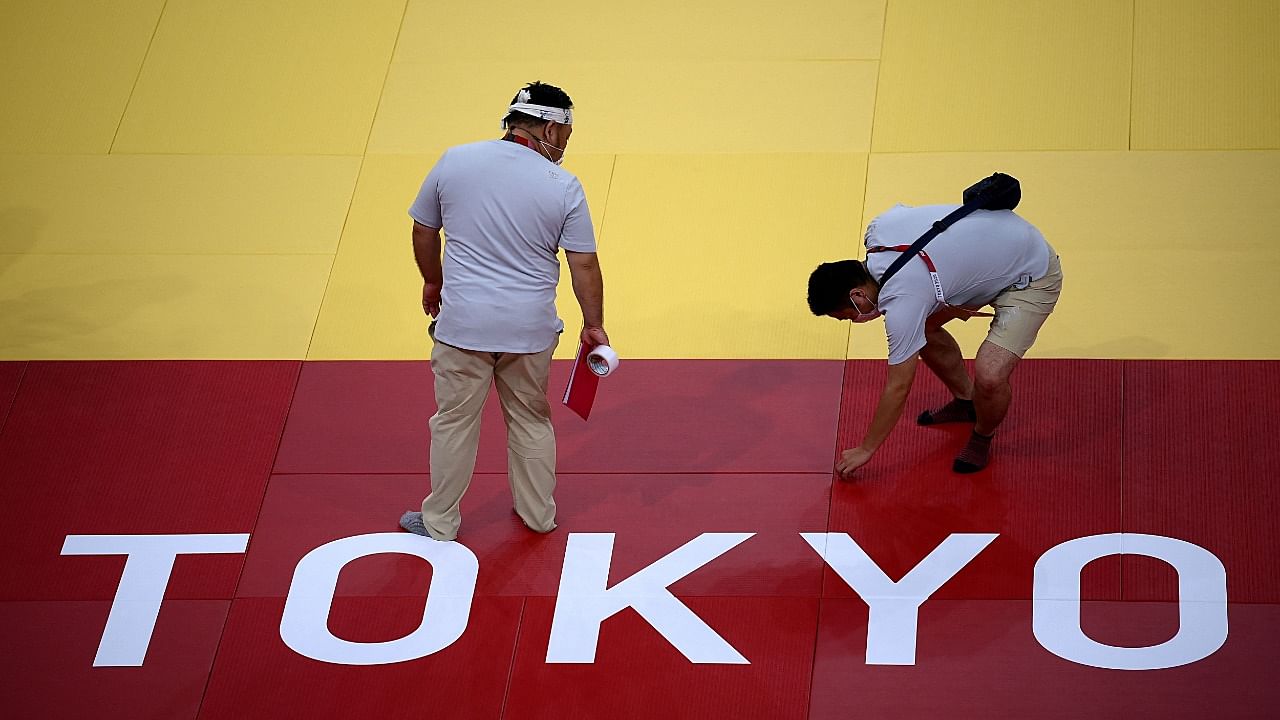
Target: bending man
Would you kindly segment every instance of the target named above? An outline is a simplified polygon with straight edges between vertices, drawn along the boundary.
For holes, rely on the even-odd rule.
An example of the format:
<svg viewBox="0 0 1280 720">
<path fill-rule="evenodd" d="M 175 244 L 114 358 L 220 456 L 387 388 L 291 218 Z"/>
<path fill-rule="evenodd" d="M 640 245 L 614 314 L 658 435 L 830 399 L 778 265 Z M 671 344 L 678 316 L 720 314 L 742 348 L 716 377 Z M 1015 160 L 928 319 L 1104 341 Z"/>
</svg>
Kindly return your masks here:
<svg viewBox="0 0 1280 720">
<path fill-rule="evenodd" d="M 836 469 L 844 477 L 868 462 L 899 420 L 920 359 L 941 379 L 954 397 L 950 402 L 918 416 L 919 425 L 973 421 L 974 427 L 968 442 L 952 464 L 955 472 L 975 472 L 987 466 L 992 439 L 1011 402 L 1010 378 L 1018 362 L 1035 341 L 1038 331 L 1055 307 L 1063 283 L 1059 258 L 1036 228 L 1009 210 L 977 210 L 937 236 L 882 288 L 878 281 L 901 252 L 938 220 L 957 209 L 957 205 L 911 207 L 899 204 L 872 220 L 865 237 L 867 261 L 847 260 L 822 264 L 809 276 L 808 301 L 812 313 L 860 323 L 884 316 L 889 350 L 888 379 L 871 423 L 860 445 L 844 451 Z M 989 333 L 976 354 L 974 377 L 968 375 L 958 343 L 945 327 L 948 321 L 990 314 L 977 311 L 988 304 L 995 308 Z"/>
</svg>

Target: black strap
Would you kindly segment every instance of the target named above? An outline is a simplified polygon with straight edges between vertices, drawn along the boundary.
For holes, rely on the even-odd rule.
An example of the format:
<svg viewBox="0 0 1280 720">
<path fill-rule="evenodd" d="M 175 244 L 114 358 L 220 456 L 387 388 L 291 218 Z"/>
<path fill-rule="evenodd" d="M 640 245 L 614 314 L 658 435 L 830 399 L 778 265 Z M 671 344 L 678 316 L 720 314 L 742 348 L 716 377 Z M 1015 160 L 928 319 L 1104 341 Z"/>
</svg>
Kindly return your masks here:
<svg viewBox="0 0 1280 720">
<path fill-rule="evenodd" d="M 912 245 L 894 261 L 878 281 L 881 288 L 911 259 L 917 255 L 929 242 L 956 222 L 980 207 L 979 202 L 972 202 L 963 205 L 940 220 L 934 222 L 929 230 L 911 244 Z"/>
</svg>

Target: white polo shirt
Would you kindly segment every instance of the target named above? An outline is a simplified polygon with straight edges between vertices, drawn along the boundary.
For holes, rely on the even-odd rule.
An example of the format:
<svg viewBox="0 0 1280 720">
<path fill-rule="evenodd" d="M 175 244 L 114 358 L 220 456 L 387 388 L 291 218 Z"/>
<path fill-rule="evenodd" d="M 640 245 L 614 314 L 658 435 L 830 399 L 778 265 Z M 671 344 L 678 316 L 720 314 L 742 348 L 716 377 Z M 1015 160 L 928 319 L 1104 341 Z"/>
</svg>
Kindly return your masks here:
<svg viewBox="0 0 1280 720">
<path fill-rule="evenodd" d="M 556 313 L 555 300 L 560 271 L 558 251 L 595 252 L 597 243 L 581 182 L 571 173 L 557 166 L 534 150 L 511 141 L 493 140 L 459 146 L 447 150 L 429 173 L 408 213 L 419 224 L 444 230 L 446 237 L 444 248 L 442 304 L 434 334 L 437 341 L 463 349 L 492 352 L 535 353 L 549 349 L 564 326 Z"/>
<path fill-rule="evenodd" d="M 1041 233 L 1030 223 L 1008 210 L 976 210 L 931 240 L 924 248 L 937 268 L 947 304 L 976 309 L 991 303 L 1005 289 L 1022 288 L 1047 274 L 1051 250 Z M 905 362 L 925 346 L 925 320 L 943 307 L 936 297 L 925 263 L 917 257 L 910 260 L 880 291 L 877 306 L 884 313 L 890 364 Z M 957 205 L 909 206 L 899 204 L 870 221 L 865 238 L 866 248 L 910 245 L 936 222 L 961 206 Z M 902 253 L 890 251 L 867 254 L 867 270 L 878 280 Z"/>
</svg>

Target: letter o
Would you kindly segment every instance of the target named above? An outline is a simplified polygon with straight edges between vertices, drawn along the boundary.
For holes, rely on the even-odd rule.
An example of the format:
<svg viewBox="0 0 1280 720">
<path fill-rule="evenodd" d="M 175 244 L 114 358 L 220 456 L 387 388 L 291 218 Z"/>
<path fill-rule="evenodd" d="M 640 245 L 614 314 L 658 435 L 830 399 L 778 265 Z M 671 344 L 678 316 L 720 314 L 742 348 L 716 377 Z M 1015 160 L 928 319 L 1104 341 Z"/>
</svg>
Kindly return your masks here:
<svg viewBox="0 0 1280 720">
<path fill-rule="evenodd" d="M 1163 536 L 1140 534 L 1103 534 L 1067 541 L 1047 551 L 1035 564 L 1033 591 L 1033 632 L 1038 642 L 1055 655 L 1079 664 L 1109 669 L 1144 670 L 1171 668 L 1196 662 L 1216 652 L 1226 641 L 1228 630 L 1225 568 L 1215 555 L 1195 544 Z M 1172 639 L 1157 645 L 1135 648 L 1106 645 L 1089 638 L 1080 627 L 1080 575 L 1083 567 L 1094 560 L 1116 554 L 1144 555 L 1162 560 L 1174 567 L 1178 576 L 1179 629 Z"/>
<path fill-rule="evenodd" d="M 330 663 L 353 665 L 378 665 L 412 660 L 434 653 L 452 644 L 466 629 L 478 571 L 478 562 L 471 550 L 456 542 L 440 542 L 405 533 L 375 533 L 339 539 L 312 550 L 297 564 L 281 619 L 280 634 L 286 645 L 303 656 Z M 382 553 L 399 553 L 421 557 L 432 565 L 433 573 L 420 625 L 407 636 L 392 641 L 369 643 L 352 642 L 333 636 L 326 626 L 340 571 L 347 564 L 359 558 Z"/>
</svg>

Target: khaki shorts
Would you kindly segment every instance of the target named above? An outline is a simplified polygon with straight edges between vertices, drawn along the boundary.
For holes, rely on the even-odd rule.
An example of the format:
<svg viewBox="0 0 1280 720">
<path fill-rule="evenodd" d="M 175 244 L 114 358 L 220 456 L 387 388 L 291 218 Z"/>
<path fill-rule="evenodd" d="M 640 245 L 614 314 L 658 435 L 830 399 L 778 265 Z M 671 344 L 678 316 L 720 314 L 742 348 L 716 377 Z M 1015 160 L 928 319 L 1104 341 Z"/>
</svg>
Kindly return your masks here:
<svg viewBox="0 0 1280 720">
<path fill-rule="evenodd" d="M 995 310 L 995 315 L 986 340 L 1022 358 L 1034 342 L 1039 330 L 1055 307 L 1062 288 L 1063 276 L 1059 255 L 1053 253 L 1046 274 L 1023 289 L 1008 289 L 997 296 L 991 303 Z"/>
</svg>

